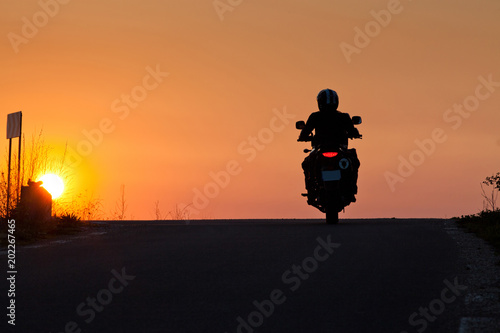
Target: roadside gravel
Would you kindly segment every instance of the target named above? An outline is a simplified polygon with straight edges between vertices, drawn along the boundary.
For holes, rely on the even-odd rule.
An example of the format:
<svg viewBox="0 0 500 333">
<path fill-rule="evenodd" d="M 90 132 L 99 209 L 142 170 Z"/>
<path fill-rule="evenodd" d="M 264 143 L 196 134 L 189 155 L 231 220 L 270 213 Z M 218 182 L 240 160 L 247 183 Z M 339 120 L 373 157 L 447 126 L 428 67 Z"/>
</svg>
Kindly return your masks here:
<svg viewBox="0 0 500 333">
<path fill-rule="evenodd" d="M 459 333 L 496 333 L 500 332 L 500 256 L 496 255 L 493 248 L 485 241 L 477 237 L 475 234 L 466 232 L 456 224 L 454 220 L 445 221 L 445 228 L 447 232 L 457 243 L 465 266 L 463 280 L 468 288 L 466 292 Z"/>
</svg>

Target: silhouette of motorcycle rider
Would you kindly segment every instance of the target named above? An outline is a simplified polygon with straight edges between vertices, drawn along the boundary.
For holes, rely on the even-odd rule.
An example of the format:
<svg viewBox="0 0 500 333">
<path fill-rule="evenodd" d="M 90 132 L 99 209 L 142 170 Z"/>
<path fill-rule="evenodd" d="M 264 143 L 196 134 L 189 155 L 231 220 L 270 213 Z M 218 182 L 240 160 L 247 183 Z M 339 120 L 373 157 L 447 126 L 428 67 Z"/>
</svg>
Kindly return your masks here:
<svg viewBox="0 0 500 333">
<path fill-rule="evenodd" d="M 343 148 L 350 158 L 353 165 L 352 181 L 349 187 L 348 199 L 351 202 L 356 202 L 358 170 L 360 165 L 355 149 L 348 149 L 348 138 L 361 138 L 362 136 L 354 126 L 351 118 L 349 114 L 338 111 L 339 99 L 337 93 L 330 89 L 324 89 L 319 92 L 317 99 L 319 111 L 312 113 L 309 117 L 304 128 L 301 131 L 298 141 L 309 141 L 311 135 L 313 130 L 315 131 L 312 141 L 312 146 L 316 148 L 320 146 L 324 146 L 336 148 Z M 309 204 L 313 204 L 316 196 L 314 183 L 317 174 L 316 170 L 317 166 L 318 149 L 315 149 L 303 160 L 302 167 L 304 171 L 308 201 Z"/>
</svg>

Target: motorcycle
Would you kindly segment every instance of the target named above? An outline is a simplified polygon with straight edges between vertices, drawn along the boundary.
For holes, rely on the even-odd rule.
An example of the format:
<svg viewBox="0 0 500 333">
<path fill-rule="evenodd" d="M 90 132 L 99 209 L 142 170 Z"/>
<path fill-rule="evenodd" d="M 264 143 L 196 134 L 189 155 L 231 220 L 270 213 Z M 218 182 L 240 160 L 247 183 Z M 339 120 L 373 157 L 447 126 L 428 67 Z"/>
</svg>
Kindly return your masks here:
<svg viewBox="0 0 500 333">
<path fill-rule="evenodd" d="M 355 149 L 348 149 L 347 145 L 337 145 L 314 143 L 311 149 L 304 149 L 304 152 L 309 154 L 306 159 L 309 170 L 305 168 L 306 178 L 306 182 L 309 194 L 303 192 L 302 196 L 308 197 L 308 204 L 318 209 L 322 212 L 326 214 L 326 224 L 337 224 L 339 220 L 339 212 L 343 211 L 345 207 L 356 201 L 355 196 L 357 192 L 357 171 L 359 167 L 359 162 Z M 360 116 L 355 116 L 351 118 L 354 125 L 360 125 L 362 121 Z M 302 130 L 305 126 L 305 121 L 296 121 L 296 128 Z M 300 141 L 313 142 L 313 136 L 312 135 Z M 358 138 L 361 139 L 361 135 L 350 139 Z"/>
</svg>

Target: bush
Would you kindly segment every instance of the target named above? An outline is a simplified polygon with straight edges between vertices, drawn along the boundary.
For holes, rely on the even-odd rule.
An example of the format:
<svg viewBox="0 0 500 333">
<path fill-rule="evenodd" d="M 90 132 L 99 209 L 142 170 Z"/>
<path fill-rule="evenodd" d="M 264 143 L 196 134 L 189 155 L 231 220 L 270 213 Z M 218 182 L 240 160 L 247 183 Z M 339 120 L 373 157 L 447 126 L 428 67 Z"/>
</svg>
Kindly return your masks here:
<svg viewBox="0 0 500 333">
<path fill-rule="evenodd" d="M 56 217 L 54 218 L 57 228 L 56 232 L 71 231 L 77 231 L 80 227 L 85 225 L 76 214 L 72 213 L 67 213 L 60 216 L 61 217 Z"/>
<path fill-rule="evenodd" d="M 496 252 L 500 254 L 500 209 L 496 209 L 498 210 L 492 211 L 486 210 L 474 215 L 463 216 L 459 218 L 455 218 L 457 221 L 458 225 L 467 230 L 474 233 L 479 237 L 482 238 L 488 242 L 495 248 Z"/>
</svg>

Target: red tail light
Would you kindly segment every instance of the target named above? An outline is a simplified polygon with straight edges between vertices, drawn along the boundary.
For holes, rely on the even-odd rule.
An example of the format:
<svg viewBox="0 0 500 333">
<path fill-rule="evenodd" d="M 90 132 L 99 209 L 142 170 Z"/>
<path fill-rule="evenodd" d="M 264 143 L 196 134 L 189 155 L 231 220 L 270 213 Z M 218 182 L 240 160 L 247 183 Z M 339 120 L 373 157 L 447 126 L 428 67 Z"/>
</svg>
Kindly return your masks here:
<svg viewBox="0 0 500 333">
<path fill-rule="evenodd" d="M 332 158 L 338 155 L 338 153 L 336 152 L 323 152 L 322 154 L 323 156 L 328 158 Z"/>
</svg>

